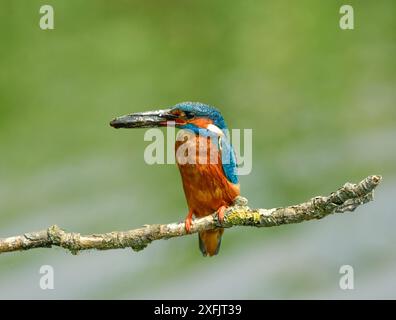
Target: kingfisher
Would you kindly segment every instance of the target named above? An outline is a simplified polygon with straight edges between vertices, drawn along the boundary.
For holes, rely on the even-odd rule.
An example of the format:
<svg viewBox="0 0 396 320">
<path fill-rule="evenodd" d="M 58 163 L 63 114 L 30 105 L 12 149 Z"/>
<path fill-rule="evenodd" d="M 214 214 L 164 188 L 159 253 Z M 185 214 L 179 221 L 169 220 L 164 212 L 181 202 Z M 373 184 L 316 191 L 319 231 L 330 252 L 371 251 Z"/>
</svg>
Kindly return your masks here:
<svg viewBox="0 0 396 320">
<path fill-rule="evenodd" d="M 232 205 L 235 199 L 240 193 L 240 187 L 237 172 L 237 163 L 234 150 L 231 144 L 226 123 L 219 110 L 214 107 L 198 102 L 183 102 L 166 109 L 134 113 L 118 117 L 111 121 L 110 125 L 115 128 L 145 128 L 174 126 L 180 130 L 177 135 L 175 146 L 175 159 L 180 172 L 184 191 L 188 207 L 188 213 L 185 219 L 185 232 L 190 233 L 193 216 L 199 218 L 216 213 L 220 224 L 223 220 L 226 208 Z M 199 248 L 204 256 L 213 256 L 218 254 L 224 229 L 218 228 L 216 229 L 199 232 Z"/>
</svg>

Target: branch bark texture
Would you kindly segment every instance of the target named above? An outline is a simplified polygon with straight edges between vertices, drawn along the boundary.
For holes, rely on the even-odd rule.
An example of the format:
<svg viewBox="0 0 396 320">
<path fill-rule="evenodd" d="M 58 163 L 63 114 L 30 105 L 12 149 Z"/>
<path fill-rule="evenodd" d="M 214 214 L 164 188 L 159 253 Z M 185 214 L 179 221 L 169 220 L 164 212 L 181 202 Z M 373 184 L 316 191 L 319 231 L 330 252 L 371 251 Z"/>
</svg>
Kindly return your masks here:
<svg viewBox="0 0 396 320">
<path fill-rule="evenodd" d="M 353 211 L 359 206 L 373 200 L 373 191 L 383 179 L 378 175 L 373 175 L 366 178 L 357 184 L 347 183 L 336 191 L 327 196 L 318 196 L 300 204 L 284 207 L 268 209 L 253 209 L 248 207 L 246 198 L 240 197 L 236 198 L 234 205 L 226 210 L 224 221 L 220 224 L 216 214 L 194 220 L 192 225 L 190 234 L 219 227 L 228 228 L 239 226 L 270 227 L 302 222 L 315 219 L 320 219 L 331 214 Z M 56 246 L 64 248 L 75 254 L 82 250 L 94 249 L 103 250 L 125 248 L 129 247 L 136 251 L 140 251 L 154 240 L 168 239 L 187 235 L 183 222 L 177 223 L 146 225 L 140 228 L 127 231 L 115 231 L 101 234 L 81 235 L 80 233 L 68 232 L 55 225 L 51 226 L 47 229 L 35 232 L 30 232 L 6 238 L 0 238 L 0 253 Z"/>
</svg>

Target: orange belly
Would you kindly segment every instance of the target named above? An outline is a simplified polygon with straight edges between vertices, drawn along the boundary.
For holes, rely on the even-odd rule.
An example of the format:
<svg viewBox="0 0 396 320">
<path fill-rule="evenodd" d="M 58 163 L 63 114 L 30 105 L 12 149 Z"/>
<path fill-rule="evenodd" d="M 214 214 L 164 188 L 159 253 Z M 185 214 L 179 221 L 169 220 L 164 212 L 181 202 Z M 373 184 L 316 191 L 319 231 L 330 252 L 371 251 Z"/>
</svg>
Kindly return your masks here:
<svg viewBox="0 0 396 320">
<path fill-rule="evenodd" d="M 240 193 L 239 184 L 234 184 L 228 181 L 224 173 L 221 161 L 221 156 L 217 149 L 216 145 L 212 144 L 210 138 L 200 136 L 191 134 L 181 133 L 186 135 L 188 138 L 186 142 L 176 141 L 176 159 L 181 175 L 186 199 L 189 207 L 193 212 L 195 216 L 200 217 L 212 214 L 222 206 L 228 206 L 232 205 L 233 201 Z M 182 164 L 185 159 L 181 159 L 182 156 L 186 156 L 184 152 L 183 155 L 177 153 L 182 144 L 184 149 L 191 151 L 195 149 L 193 156 L 196 160 L 193 164 L 190 158 L 190 163 Z M 203 144 L 207 144 L 207 154 L 200 154 L 198 146 Z M 210 163 L 210 152 L 213 151 L 217 157 L 217 163 Z"/>
</svg>

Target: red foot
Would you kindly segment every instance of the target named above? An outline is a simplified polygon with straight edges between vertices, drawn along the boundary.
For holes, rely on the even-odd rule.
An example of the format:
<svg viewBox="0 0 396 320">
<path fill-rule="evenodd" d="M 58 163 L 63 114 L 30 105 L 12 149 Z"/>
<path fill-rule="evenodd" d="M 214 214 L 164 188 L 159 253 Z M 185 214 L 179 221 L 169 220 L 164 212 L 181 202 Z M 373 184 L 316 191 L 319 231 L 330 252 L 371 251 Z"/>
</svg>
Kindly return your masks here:
<svg viewBox="0 0 396 320">
<path fill-rule="evenodd" d="M 227 207 L 223 205 L 223 206 L 220 207 L 217 211 L 218 219 L 221 225 L 223 223 L 224 219 L 224 214 L 226 210 Z"/>
<path fill-rule="evenodd" d="M 190 209 L 187 216 L 186 215 L 185 224 L 185 229 L 187 233 L 190 233 L 191 229 L 192 219 L 193 212 L 192 209 Z"/>
</svg>

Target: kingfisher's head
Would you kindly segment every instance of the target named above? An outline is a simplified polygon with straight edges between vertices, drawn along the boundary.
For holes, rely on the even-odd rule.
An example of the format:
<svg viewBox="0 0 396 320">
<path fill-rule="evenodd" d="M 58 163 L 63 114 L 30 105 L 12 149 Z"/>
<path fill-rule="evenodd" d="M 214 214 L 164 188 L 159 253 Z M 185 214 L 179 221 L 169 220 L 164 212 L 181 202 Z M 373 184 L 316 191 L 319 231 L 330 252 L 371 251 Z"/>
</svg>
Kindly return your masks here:
<svg viewBox="0 0 396 320">
<path fill-rule="evenodd" d="M 214 107 L 198 102 L 182 102 L 168 109 L 129 114 L 124 116 L 118 117 L 111 121 L 110 125 L 115 128 L 142 128 L 159 127 L 173 125 L 181 129 L 188 129 L 198 134 L 198 133 L 207 131 L 219 135 L 223 135 L 227 127 L 225 122 L 220 112 Z"/>
</svg>

